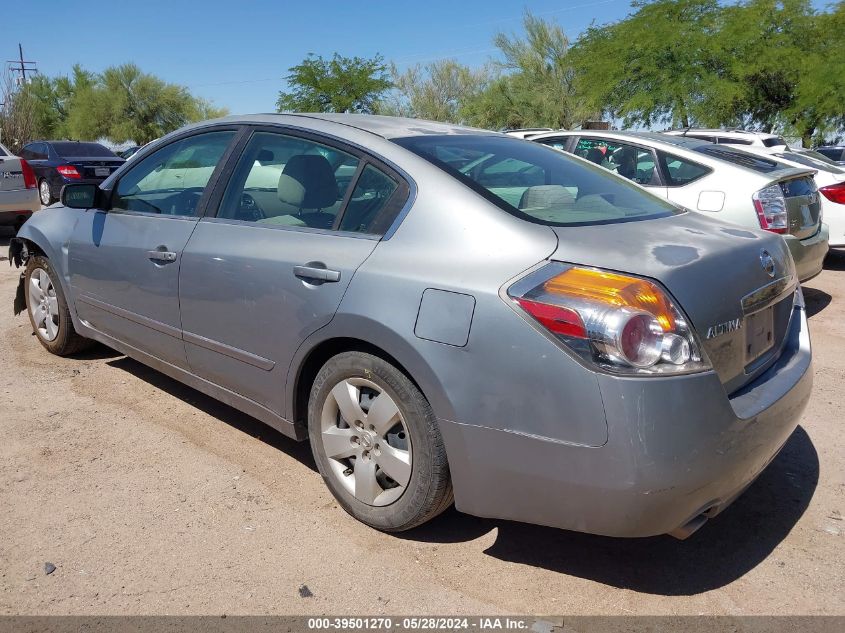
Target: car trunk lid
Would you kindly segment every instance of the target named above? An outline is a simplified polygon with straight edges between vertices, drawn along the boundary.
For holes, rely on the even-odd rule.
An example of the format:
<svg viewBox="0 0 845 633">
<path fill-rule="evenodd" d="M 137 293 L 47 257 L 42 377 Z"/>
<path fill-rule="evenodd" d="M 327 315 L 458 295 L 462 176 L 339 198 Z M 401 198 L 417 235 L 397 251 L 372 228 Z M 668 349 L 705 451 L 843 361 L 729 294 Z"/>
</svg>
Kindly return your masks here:
<svg viewBox="0 0 845 633">
<path fill-rule="evenodd" d="M 68 157 L 63 159 L 76 168 L 82 179 L 104 179 L 119 168 L 125 162 L 124 159 L 104 157 L 100 158 L 78 157 Z"/>
<path fill-rule="evenodd" d="M 786 200 L 787 210 L 788 233 L 802 240 L 813 236 L 819 231 L 821 220 L 821 203 L 817 187 L 813 175 L 814 171 L 797 176 L 791 175 L 780 178 L 777 182 Z"/>
<path fill-rule="evenodd" d="M 793 308 L 792 301 L 796 282 L 794 265 L 784 240 L 774 234 L 721 222 L 690 212 L 673 217 L 605 225 L 554 228 L 560 244 L 550 259 L 581 265 L 592 266 L 652 278 L 666 287 L 686 314 L 707 356 L 729 393 L 735 391 L 765 370 L 780 354 Z"/>
</svg>

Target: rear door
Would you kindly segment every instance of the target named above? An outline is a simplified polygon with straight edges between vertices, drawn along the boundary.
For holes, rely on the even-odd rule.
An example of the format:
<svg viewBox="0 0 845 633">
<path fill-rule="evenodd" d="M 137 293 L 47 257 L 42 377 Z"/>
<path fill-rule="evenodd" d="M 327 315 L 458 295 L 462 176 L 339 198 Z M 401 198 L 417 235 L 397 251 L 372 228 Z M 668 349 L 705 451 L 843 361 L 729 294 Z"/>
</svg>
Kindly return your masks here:
<svg viewBox="0 0 845 633">
<path fill-rule="evenodd" d="M 407 198 L 407 184 L 392 171 L 356 150 L 319 137 L 273 129 L 256 129 L 233 164 L 229 184 L 220 183 L 208 216 L 200 220 L 184 252 L 179 283 L 182 321 L 188 364 L 194 373 L 284 416 L 284 388 L 292 357 L 305 338 L 331 320 L 355 271 L 366 259 Z"/>
<path fill-rule="evenodd" d="M 114 186 L 109 211 L 91 210 L 84 214 L 76 226 L 69 247 L 69 268 L 71 285 L 79 316 L 92 327 L 116 339 L 177 367 L 187 368 L 183 343 L 179 308 L 178 285 L 184 247 L 195 227 L 213 184 L 212 176 L 223 163 L 237 133 L 238 128 L 223 128 L 198 133 L 175 140 L 145 158 L 122 175 Z M 173 183 L 167 176 L 170 172 L 183 172 L 187 163 L 199 174 L 188 187 Z"/>
</svg>

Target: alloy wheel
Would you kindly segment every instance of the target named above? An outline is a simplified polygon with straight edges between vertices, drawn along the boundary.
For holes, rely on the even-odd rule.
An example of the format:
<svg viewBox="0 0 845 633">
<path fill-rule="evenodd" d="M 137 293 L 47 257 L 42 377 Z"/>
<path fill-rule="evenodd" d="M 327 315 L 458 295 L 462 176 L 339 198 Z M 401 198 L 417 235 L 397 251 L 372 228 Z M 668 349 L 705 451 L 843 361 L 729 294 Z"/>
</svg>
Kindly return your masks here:
<svg viewBox="0 0 845 633">
<path fill-rule="evenodd" d="M 52 341 L 58 336 L 59 322 L 59 310 L 55 287 L 47 272 L 41 268 L 35 268 L 30 276 L 29 291 L 29 308 L 32 319 L 39 337 L 48 342 Z"/>
<path fill-rule="evenodd" d="M 46 206 L 50 204 L 51 198 L 51 194 L 50 190 L 49 185 L 45 180 L 42 180 L 39 185 L 39 189 L 40 199 L 42 205 Z"/>
<path fill-rule="evenodd" d="M 405 491 L 410 480 L 412 468 L 412 448 L 408 428 L 396 402 L 384 390 L 372 381 L 358 377 L 349 377 L 336 384 L 324 402 L 321 417 L 321 437 L 324 453 L 329 459 L 331 473 L 350 494 L 363 503 L 373 506 L 387 506 L 399 499 Z"/>
</svg>

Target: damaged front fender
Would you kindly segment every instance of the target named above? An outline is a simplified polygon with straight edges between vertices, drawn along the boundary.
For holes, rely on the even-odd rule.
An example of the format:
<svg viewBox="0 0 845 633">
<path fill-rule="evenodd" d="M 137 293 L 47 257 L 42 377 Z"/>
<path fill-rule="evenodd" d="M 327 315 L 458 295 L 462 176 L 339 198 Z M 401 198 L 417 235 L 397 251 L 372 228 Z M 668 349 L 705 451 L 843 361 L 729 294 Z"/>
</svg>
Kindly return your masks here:
<svg viewBox="0 0 845 633">
<path fill-rule="evenodd" d="M 18 238 L 12 238 L 9 247 L 9 258 L 10 266 L 13 264 L 18 268 L 25 264 L 29 256 L 29 252 L 25 240 Z M 16 317 L 26 309 L 25 288 L 25 276 L 22 271 L 13 301 L 13 310 Z"/>
<path fill-rule="evenodd" d="M 9 247 L 9 257 L 10 267 L 13 263 L 18 268 L 25 264 L 25 263 L 28 258 L 28 251 L 25 240 L 16 237 L 11 239 Z"/>
</svg>

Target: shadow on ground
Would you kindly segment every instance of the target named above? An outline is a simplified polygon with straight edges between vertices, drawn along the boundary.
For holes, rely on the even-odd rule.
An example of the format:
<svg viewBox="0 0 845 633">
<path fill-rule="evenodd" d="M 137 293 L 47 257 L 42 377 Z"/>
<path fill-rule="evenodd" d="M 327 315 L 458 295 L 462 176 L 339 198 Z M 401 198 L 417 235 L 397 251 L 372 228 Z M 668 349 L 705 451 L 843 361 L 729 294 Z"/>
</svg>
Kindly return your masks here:
<svg viewBox="0 0 845 633">
<path fill-rule="evenodd" d="M 244 432 L 295 459 L 316 472 L 316 466 L 311 453 L 310 446 L 307 442 L 298 442 L 284 435 L 254 418 L 173 379 L 126 356 L 121 356 L 107 362 L 109 366 L 125 371 L 155 387 L 177 398 L 240 431 Z M 120 353 L 112 352 L 118 357 Z M 111 352 L 108 348 L 103 348 Z"/>
<path fill-rule="evenodd" d="M 804 286 L 802 288 L 804 296 L 806 309 L 807 317 L 810 318 L 822 311 L 831 303 L 832 299 L 831 295 L 823 291 L 810 287 Z"/>
<path fill-rule="evenodd" d="M 399 537 L 405 539 L 429 542 L 453 542 L 474 539 L 498 527 L 496 541 L 484 553 L 500 560 L 537 567 L 643 593 L 663 595 L 692 595 L 716 589 L 737 580 L 764 560 L 789 533 L 807 508 L 818 482 L 819 466 L 817 454 L 807 433 L 799 426 L 777 457 L 750 488 L 731 506 L 684 542 L 667 536 L 642 539 L 615 539 L 512 522 L 481 519 L 464 515 L 452 509 L 434 521 Z"/>
<path fill-rule="evenodd" d="M 824 268 L 828 270 L 842 271 L 845 270 L 845 249 L 834 249 L 830 250 L 824 262 Z"/>
</svg>

